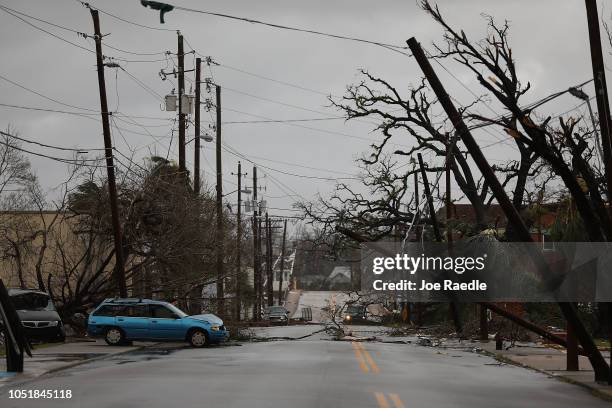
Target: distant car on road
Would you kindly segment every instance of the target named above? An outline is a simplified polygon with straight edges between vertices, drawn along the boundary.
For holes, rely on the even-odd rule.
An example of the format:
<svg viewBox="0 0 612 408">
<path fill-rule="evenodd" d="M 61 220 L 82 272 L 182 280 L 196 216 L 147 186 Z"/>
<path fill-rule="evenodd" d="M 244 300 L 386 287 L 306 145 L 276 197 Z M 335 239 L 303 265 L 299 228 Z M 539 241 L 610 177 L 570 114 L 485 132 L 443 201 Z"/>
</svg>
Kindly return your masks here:
<svg viewBox="0 0 612 408">
<path fill-rule="evenodd" d="M 285 307 L 279 306 L 268 306 L 264 311 L 264 320 L 270 321 L 270 324 L 278 323 L 289 325 L 289 311 Z"/>
<path fill-rule="evenodd" d="M 41 291 L 28 289 L 8 289 L 8 293 L 17 312 L 21 320 L 24 331 L 29 340 L 43 342 L 63 342 L 65 339 L 65 328 L 49 294 Z M 0 318 L 0 326 L 2 326 L 2 322 Z"/>
<path fill-rule="evenodd" d="M 356 322 L 362 322 L 366 321 L 367 317 L 367 310 L 366 306 L 362 305 L 350 304 L 352 305 L 348 305 L 343 315 L 343 319 L 344 323 L 348 324 Z"/>
<path fill-rule="evenodd" d="M 102 337 L 110 345 L 121 345 L 133 340 L 150 341 L 187 341 L 194 347 L 202 347 L 206 345 L 224 342 L 229 338 L 229 333 L 220 318 L 213 314 L 205 314 L 189 316 L 177 307 L 167 302 L 145 299 L 114 298 L 103 301 L 89 316 L 87 332 L 92 337 Z"/>
</svg>

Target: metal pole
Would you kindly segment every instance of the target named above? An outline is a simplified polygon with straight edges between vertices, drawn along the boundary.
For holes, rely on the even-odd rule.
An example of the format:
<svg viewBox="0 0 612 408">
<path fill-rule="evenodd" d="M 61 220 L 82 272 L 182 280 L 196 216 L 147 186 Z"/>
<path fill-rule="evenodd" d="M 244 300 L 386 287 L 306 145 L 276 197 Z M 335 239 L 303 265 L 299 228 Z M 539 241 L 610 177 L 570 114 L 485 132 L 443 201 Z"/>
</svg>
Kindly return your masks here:
<svg viewBox="0 0 612 408">
<path fill-rule="evenodd" d="M 102 39 L 98 11 L 90 8 L 94 26 L 98 81 L 100 97 L 101 113 L 105 150 L 108 183 L 112 222 L 115 254 L 115 277 L 118 287 L 120 296 L 124 298 L 128 296 L 125 278 L 124 259 L 121 228 L 119 216 L 118 203 L 118 197 L 116 185 L 113 157 L 113 149 L 110 131 L 109 116 L 106 93 L 102 47 Z"/>
<path fill-rule="evenodd" d="M 186 172 L 185 155 L 185 114 L 183 114 L 183 98 L 185 85 L 184 74 L 184 57 L 183 36 L 178 33 L 178 51 L 177 55 L 178 61 L 178 88 L 179 122 L 179 136 L 178 145 L 179 151 L 179 171 L 183 176 Z"/>
<path fill-rule="evenodd" d="M 283 234 L 281 249 L 280 268 L 279 286 L 278 305 L 282 305 L 283 280 L 284 269 L 285 253 L 286 239 L 287 223 L 287 219 L 284 219 Z"/>
<path fill-rule="evenodd" d="M 222 157 L 221 150 L 222 146 L 221 127 L 221 87 L 216 84 L 216 174 L 217 172 L 216 183 L 217 235 L 217 251 L 216 256 L 217 278 L 217 311 L 222 317 L 224 314 L 224 248 L 223 213 L 222 200 L 223 196 L 222 191 Z"/>
<path fill-rule="evenodd" d="M 512 227 L 513 231 L 520 242 L 533 242 L 528 229 L 500 183 L 482 152 L 440 81 L 416 39 L 412 37 L 407 41 L 408 45 L 441 105 L 452 122 L 457 133 L 461 138 L 490 188 Z M 595 344 L 592 338 L 580 320 L 573 305 L 565 302 L 558 302 L 559 307 L 567 320 L 572 325 L 581 344 L 587 354 L 594 369 L 596 381 L 607 379 L 610 373 L 608 365 Z M 534 252 L 529 254 L 532 260 L 539 268 L 546 270 L 548 267 L 539 253 Z"/>
<path fill-rule="evenodd" d="M 193 176 L 194 192 L 197 196 L 200 192 L 200 141 L 201 143 L 200 134 L 200 126 L 201 128 L 200 119 L 201 121 L 200 114 L 201 90 L 200 84 L 201 80 L 201 58 L 197 58 L 196 60 L 195 95 L 195 108 L 194 106 L 195 113 L 194 122 L 195 120 L 194 129 L 195 136 L 194 143 L 194 172 Z"/>
</svg>

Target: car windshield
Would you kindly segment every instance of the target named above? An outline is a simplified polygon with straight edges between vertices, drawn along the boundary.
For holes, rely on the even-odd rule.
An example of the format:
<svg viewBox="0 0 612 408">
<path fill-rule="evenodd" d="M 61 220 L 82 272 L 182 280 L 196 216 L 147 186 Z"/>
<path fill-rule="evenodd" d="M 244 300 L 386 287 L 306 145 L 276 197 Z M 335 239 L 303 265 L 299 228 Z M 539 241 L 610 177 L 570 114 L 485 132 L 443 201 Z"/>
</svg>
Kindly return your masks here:
<svg viewBox="0 0 612 408">
<path fill-rule="evenodd" d="M 285 313 L 286 311 L 286 309 L 282 307 L 271 307 L 268 312 L 271 313 Z"/>
<path fill-rule="evenodd" d="M 182 310 L 175 306 L 171 304 L 167 304 L 166 307 L 171 310 L 178 316 L 181 318 L 188 316 L 188 314 L 182 311 Z"/>
<path fill-rule="evenodd" d="M 354 314 L 363 313 L 364 307 L 362 306 L 350 305 L 352 306 L 348 306 L 347 310 L 347 314 L 348 313 Z"/>
<path fill-rule="evenodd" d="M 40 293 L 30 292 L 32 293 L 23 293 L 16 295 L 12 295 L 11 299 L 14 305 L 15 309 L 19 310 L 40 311 L 54 311 L 55 308 L 52 301 L 48 295 Z"/>
</svg>

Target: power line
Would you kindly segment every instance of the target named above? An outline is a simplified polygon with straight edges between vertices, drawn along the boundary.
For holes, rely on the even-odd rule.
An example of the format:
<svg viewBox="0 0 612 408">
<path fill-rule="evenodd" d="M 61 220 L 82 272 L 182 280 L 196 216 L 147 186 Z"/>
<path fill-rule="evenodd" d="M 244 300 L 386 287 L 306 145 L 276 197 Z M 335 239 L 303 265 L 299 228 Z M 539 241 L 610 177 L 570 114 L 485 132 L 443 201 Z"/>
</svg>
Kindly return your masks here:
<svg viewBox="0 0 612 408">
<path fill-rule="evenodd" d="M 229 111 L 237 113 L 270 121 L 269 123 L 280 123 L 289 126 L 297 127 L 314 131 L 329 134 L 337 135 L 350 138 L 355 139 L 366 141 L 370 143 L 376 142 L 376 140 L 371 139 L 363 137 L 352 135 L 345 133 L 328 130 L 324 129 L 311 127 L 303 125 L 293 122 L 278 122 L 271 118 L 259 115 L 257 115 L 234 109 L 225 107 L 223 107 L 222 110 Z M 409 147 L 401 144 L 394 143 L 390 143 L 397 146 Z"/>
<path fill-rule="evenodd" d="M 180 6 L 174 6 L 175 9 L 190 12 L 214 16 L 253 24 L 257 24 L 279 29 L 300 32 L 332 38 L 345 40 L 364 43 L 380 46 L 386 49 L 408 56 L 411 55 L 401 50 L 407 50 L 408 46 L 402 46 L 365 39 L 344 35 L 328 33 L 315 30 L 296 27 L 267 22 L 263 21 L 221 13 L 212 12 L 208 11 L 188 8 Z"/>
<path fill-rule="evenodd" d="M 242 91 L 230 88 L 224 85 L 223 84 L 223 89 L 226 90 L 253 98 L 276 104 L 283 106 L 289 107 L 295 109 L 326 115 L 328 113 L 292 104 L 268 98 L 255 95 Z M 375 125 L 379 125 L 378 124 L 368 120 L 360 119 L 355 118 L 354 121 L 366 123 Z M 335 119 L 343 119 L 347 120 L 347 118 L 340 116 L 336 116 Z"/>
<path fill-rule="evenodd" d="M 295 177 L 306 179 L 322 180 L 327 181 L 331 181 L 335 182 L 338 180 L 360 180 L 355 177 L 339 177 L 335 178 L 314 176 L 293 173 L 277 169 L 257 163 L 253 161 L 246 156 L 237 154 L 228 148 L 226 143 L 223 143 L 225 151 L 239 158 L 242 158 L 253 164 L 257 165 L 257 166 L 268 170 Z"/>
<path fill-rule="evenodd" d="M 324 118 L 315 118 L 293 119 L 289 119 L 267 120 L 262 120 L 240 121 L 230 121 L 222 122 L 222 124 L 252 124 L 273 123 L 277 123 L 300 122 L 305 122 L 326 121 L 344 119 L 346 119 L 342 117 L 328 117 Z"/>
<path fill-rule="evenodd" d="M 106 167 L 105 165 L 96 165 L 83 163 L 89 161 L 98 161 L 103 159 L 81 159 L 83 160 L 61 158 L 27 150 L 17 146 L 12 145 L 6 142 L 0 140 L 0 144 L 1 144 L 11 149 L 13 149 L 29 154 L 41 157 L 60 162 L 65 164 L 78 165 L 82 165 L 82 166 L 99 168 Z M 7 134 L 4 132 L 0 131 L 0 134 L 5 135 L 8 137 L 12 137 L 14 135 Z"/>
<path fill-rule="evenodd" d="M 95 6 L 90 3 L 81 1 L 79 0 L 75 0 L 79 3 L 86 8 L 91 9 L 98 10 L 99 12 L 104 14 L 115 19 L 123 22 L 128 24 L 151 30 L 159 31 L 163 31 L 174 32 L 178 30 L 173 29 L 162 28 L 149 26 L 134 22 L 115 15 L 110 13 Z"/>
<path fill-rule="evenodd" d="M 20 137 L 19 136 L 0 131 L 0 134 L 26 143 L 38 145 L 42 147 L 51 148 L 57 150 L 66 151 L 70 151 L 84 154 L 90 151 L 104 151 L 107 149 L 101 148 L 70 148 L 52 145 L 50 145 L 35 141 Z"/>
<path fill-rule="evenodd" d="M 288 82 L 282 81 L 268 77 L 258 74 L 247 71 L 221 63 L 215 63 L 215 65 L 224 68 L 228 69 L 247 75 L 276 83 L 304 91 L 324 96 L 326 97 L 331 96 L 338 98 L 340 96 L 332 95 L 332 94 L 316 90 L 299 85 Z"/>
<path fill-rule="evenodd" d="M 164 97 L 140 80 L 129 72 L 123 67 L 119 67 L 119 69 L 120 69 L 124 72 L 135 82 L 142 88 L 156 98 L 163 101 Z"/>
<path fill-rule="evenodd" d="M 90 53 L 95 53 L 95 51 L 85 47 L 66 39 L 51 32 L 33 24 L 25 19 L 15 14 L 3 7 L 0 7 L 1 10 L 10 15 L 20 20 L 24 23 L 34 28 L 35 29 L 45 33 L 57 39 Z"/>
<path fill-rule="evenodd" d="M 99 111 L 93 109 L 85 108 L 78 106 L 72 105 L 58 100 L 47 96 L 41 93 L 36 91 L 16 82 L 11 80 L 4 76 L 0 75 L 0 79 L 1 79 L 13 85 L 32 93 L 43 98 L 58 104 L 69 107 L 73 108 L 87 111 L 92 112 L 99 113 Z"/>
</svg>

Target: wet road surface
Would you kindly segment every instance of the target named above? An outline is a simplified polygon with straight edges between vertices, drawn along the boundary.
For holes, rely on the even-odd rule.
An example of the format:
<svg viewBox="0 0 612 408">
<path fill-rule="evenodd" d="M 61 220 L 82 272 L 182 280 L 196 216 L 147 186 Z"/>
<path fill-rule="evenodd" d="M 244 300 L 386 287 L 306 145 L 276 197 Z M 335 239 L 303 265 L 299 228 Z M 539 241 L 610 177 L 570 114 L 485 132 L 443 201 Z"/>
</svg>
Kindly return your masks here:
<svg viewBox="0 0 612 408">
<path fill-rule="evenodd" d="M 302 341 L 280 341 L 195 349 L 179 346 L 160 347 L 128 353 L 105 360 L 101 360 L 41 378 L 18 387 L 0 389 L 0 407 L 184 407 L 251 408 L 372 407 L 376 408 L 515 407 L 561 408 L 608 407 L 612 405 L 590 395 L 586 390 L 522 368 L 499 364 L 491 358 L 473 353 L 399 344 L 337 342 L 322 339 L 316 335 Z M 9 389 L 32 390 L 71 390 L 72 399 L 9 399 Z"/>
</svg>

